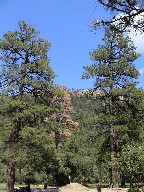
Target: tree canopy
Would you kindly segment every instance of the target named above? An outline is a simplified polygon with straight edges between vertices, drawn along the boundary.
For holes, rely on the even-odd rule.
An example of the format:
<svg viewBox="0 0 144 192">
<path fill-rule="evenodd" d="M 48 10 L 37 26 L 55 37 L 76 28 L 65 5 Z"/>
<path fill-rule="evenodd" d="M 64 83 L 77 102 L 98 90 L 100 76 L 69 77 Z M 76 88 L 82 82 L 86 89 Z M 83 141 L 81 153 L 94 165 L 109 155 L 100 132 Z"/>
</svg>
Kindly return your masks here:
<svg viewBox="0 0 144 192">
<path fill-rule="evenodd" d="M 47 54 L 50 47 L 50 43 L 43 39 L 38 37 L 39 33 L 33 28 L 27 24 L 23 21 L 20 21 L 18 25 L 18 30 L 11 32 L 6 33 L 0 41 L 0 51 L 2 64 L 1 68 L 2 68 L 0 76 L 1 78 L 1 90 L 0 94 L 1 100 L 1 106 L 0 113 L 2 117 L 1 122 L 1 129 L 2 133 L 1 140 L 1 149 L 3 153 L 3 161 L 7 166 L 7 183 L 8 191 L 13 191 L 14 189 L 15 171 L 16 161 L 22 162 L 20 157 L 24 157 L 26 153 L 21 153 L 21 149 L 25 149 L 24 152 L 28 153 L 30 147 L 32 156 L 32 149 L 35 154 L 35 149 L 38 149 L 44 140 L 46 140 L 48 146 L 50 142 L 49 138 L 40 140 L 42 139 L 36 135 L 43 134 L 46 136 L 48 132 L 45 124 L 44 119 L 46 116 L 54 111 L 54 107 L 50 103 L 55 93 L 56 88 L 53 83 L 53 79 L 55 76 L 53 71 L 49 65 L 49 60 Z"/>
<path fill-rule="evenodd" d="M 97 20 L 97 19 L 93 21 L 93 24 L 95 28 L 102 26 L 112 26 L 116 29 L 114 30 L 124 31 L 129 29 L 132 28 L 136 31 L 140 31 L 141 33 L 143 32 L 144 20 L 143 18 L 144 14 L 144 4 L 142 0 L 119 0 L 121 1 L 113 0 L 98 0 L 98 1 L 105 9 L 110 11 L 111 15 L 111 18 L 108 20 L 101 18 L 101 20 Z"/>
<path fill-rule="evenodd" d="M 111 178 L 110 184 L 115 187 L 118 186 L 119 179 L 118 172 L 118 158 L 117 154 L 121 152 L 121 147 L 123 148 L 120 143 L 125 142 L 118 139 L 122 131 L 125 136 L 126 131 L 134 132 L 139 134 L 140 127 L 142 126 L 141 121 L 142 116 L 141 109 L 141 103 L 143 100 L 143 95 L 139 89 L 139 95 L 137 94 L 138 90 L 136 87 L 137 82 L 136 80 L 138 77 L 139 73 L 136 69 L 133 63 L 140 55 L 135 52 L 135 48 L 133 43 L 129 37 L 124 37 L 122 33 L 116 33 L 112 28 L 107 28 L 103 40 L 105 45 L 99 45 L 97 49 L 90 53 L 91 58 L 95 63 L 90 66 L 84 67 L 85 71 L 83 75 L 85 79 L 91 78 L 95 78 L 94 88 L 102 92 L 103 96 L 101 97 L 101 101 L 103 105 L 98 113 L 95 118 L 97 122 L 97 128 L 105 132 L 107 136 L 102 146 L 102 151 L 107 151 L 107 162 L 110 158 L 109 167 Z M 133 140 L 137 136 L 129 133 L 127 140 Z M 105 161 L 100 155 L 101 162 Z M 108 146 L 108 150 L 104 147 Z M 137 100 L 137 103 L 134 102 Z"/>
</svg>

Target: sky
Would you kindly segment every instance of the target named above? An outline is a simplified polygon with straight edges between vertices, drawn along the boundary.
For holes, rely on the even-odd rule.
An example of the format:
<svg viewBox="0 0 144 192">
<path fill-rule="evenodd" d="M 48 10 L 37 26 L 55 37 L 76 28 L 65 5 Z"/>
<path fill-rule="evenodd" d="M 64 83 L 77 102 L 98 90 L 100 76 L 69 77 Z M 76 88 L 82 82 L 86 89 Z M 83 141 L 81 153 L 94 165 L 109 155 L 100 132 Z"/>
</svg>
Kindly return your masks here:
<svg viewBox="0 0 144 192">
<path fill-rule="evenodd" d="M 54 81 L 56 84 L 65 85 L 69 89 L 75 89 L 92 88 L 95 80 L 82 80 L 81 77 L 84 71 L 82 67 L 89 65 L 93 63 L 90 59 L 89 52 L 90 52 L 97 48 L 98 45 L 102 43 L 103 31 L 93 31 L 90 26 L 92 22 L 95 18 L 107 18 L 108 14 L 104 10 L 95 0 L 0 0 L 0 38 L 2 38 L 2 35 L 8 31 L 12 31 L 17 29 L 19 20 L 23 20 L 30 25 L 40 32 L 40 37 L 41 37 L 47 40 L 51 43 L 51 48 L 48 54 L 50 61 L 50 65 L 54 71 L 57 76 Z M 144 75 L 144 66 L 143 62 L 144 56 L 144 39 L 139 35 L 136 37 L 131 34 L 132 38 L 136 44 L 137 50 L 141 53 L 141 57 L 135 63 L 137 68 L 141 73 L 139 80 L 140 81 L 139 86 L 144 88 L 144 83 L 143 79 Z"/>
</svg>

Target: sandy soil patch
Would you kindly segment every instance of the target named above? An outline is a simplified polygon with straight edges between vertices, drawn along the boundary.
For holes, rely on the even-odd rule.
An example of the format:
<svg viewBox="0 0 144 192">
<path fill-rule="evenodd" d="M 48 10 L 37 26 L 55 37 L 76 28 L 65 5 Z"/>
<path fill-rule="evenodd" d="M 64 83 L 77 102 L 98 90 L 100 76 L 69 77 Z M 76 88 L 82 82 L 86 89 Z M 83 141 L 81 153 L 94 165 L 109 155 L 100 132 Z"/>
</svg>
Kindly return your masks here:
<svg viewBox="0 0 144 192">
<path fill-rule="evenodd" d="M 97 189 L 96 188 L 92 189 L 90 189 L 80 184 L 76 183 L 73 183 L 69 184 L 63 187 L 59 188 L 59 191 L 62 192 L 87 192 L 85 191 L 93 192 L 97 192 Z M 123 189 L 119 188 L 115 189 L 105 188 L 103 188 L 102 187 L 101 192 L 127 192 L 127 189 Z"/>
<path fill-rule="evenodd" d="M 88 191 L 90 190 L 86 187 L 78 183 L 70 183 L 72 184 L 67 184 L 67 185 L 60 188 L 60 192 L 65 192 L 74 191 L 78 191 L 76 192 L 81 191 Z"/>
<path fill-rule="evenodd" d="M 68 185 L 59 188 L 53 187 L 48 187 L 48 188 L 44 190 L 45 189 L 41 188 L 32 189 L 31 192 L 97 192 L 97 188 L 91 189 L 84 186 L 78 183 L 72 183 L 70 184 L 66 184 Z M 102 192 L 127 192 L 127 189 L 123 189 L 119 188 L 115 189 L 106 188 L 102 188 L 101 191 Z"/>
<path fill-rule="evenodd" d="M 31 189 L 31 192 L 97 192 L 97 189 L 96 188 L 92 189 L 86 187 L 78 183 L 73 183 L 69 184 L 65 186 L 58 188 L 54 187 L 50 187 L 50 185 L 47 189 L 43 189 L 43 187 L 37 188 L 35 188 Z M 129 190 L 125 188 L 120 189 L 122 188 L 113 189 L 107 188 L 103 188 L 102 187 L 101 192 L 126 192 Z M 0 190 L 0 192 L 6 192 L 6 190 Z"/>
</svg>

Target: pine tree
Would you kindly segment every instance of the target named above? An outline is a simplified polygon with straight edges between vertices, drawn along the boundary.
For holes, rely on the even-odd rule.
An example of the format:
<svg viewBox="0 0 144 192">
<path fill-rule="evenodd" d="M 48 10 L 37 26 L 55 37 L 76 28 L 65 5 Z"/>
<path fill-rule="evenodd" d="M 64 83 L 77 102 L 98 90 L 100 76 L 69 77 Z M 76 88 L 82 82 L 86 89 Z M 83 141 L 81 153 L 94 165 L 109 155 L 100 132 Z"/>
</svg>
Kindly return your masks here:
<svg viewBox="0 0 144 192">
<path fill-rule="evenodd" d="M 45 121 L 48 125 L 50 129 L 50 134 L 52 139 L 55 146 L 56 153 L 56 157 L 53 163 L 54 164 L 53 166 L 54 170 L 52 172 L 53 179 L 55 180 L 55 185 L 60 186 L 69 183 L 69 181 L 68 174 L 66 170 L 67 168 L 65 160 L 65 151 L 64 147 L 67 141 L 68 140 L 72 137 L 74 132 L 77 132 L 78 122 L 76 121 L 72 118 L 72 114 L 74 113 L 73 107 L 72 107 L 70 94 L 66 87 L 64 86 L 57 86 L 57 91 L 58 91 L 55 97 L 53 97 L 52 104 L 54 106 L 56 105 L 58 110 L 54 113 L 51 114 L 45 118 Z M 48 172 L 48 167 L 47 170 Z"/>
<path fill-rule="evenodd" d="M 143 30 L 144 22 L 143 16 L 144 10 L 144 4 L 142 0 L 119 0 L 121 1 L 113 0 L 108 0 L 110 1 L 104 0 L 98 0 L 98 1 L 105 9 L 110 11 L 111 14 L 112 12 L 112 17 L 109 19 L 94 20 L 93 23 L 94 27 L 96 28 L 102 26 L 107 27 L 112 25 L 115 30 L 122 31 L 128 30 L 131 28 L 135 30 L 136 31 L 140 31 L 142 34 Z"/>
<path fill-rule="evenodd" d="M 135 120 L 132 122 L 137 122 L 134 127 L 139 127 L 140 117 L 136 117 L 137 105 L 135 102 L 134 104 L 135 98 L 140 98 L 136 100 L 138 104 L 142 100 L 137 94 L 132 94 L 136 88 L 136 80 L 139 74 L 135 67 L 133 63 L 140 55 L 135 52 L 135 48 L 133 43 L 128 37 L 124 37 L 122 33 L 117 33 L 113 30 L 111 28 L 107 28 L 103 39 L 104 45 L 99 45 L 97 50 L 91 51 L 91 59 L 95 62 L 93 65 L 84 67 L 85 71 L 82 77 L 86 79 L 91 78 L 95 78 L 95 83 L 94 85 L 95 89 L 100 91 L 104 94 L 100 101 L 104 104 L 100 112 L 97 116 L 97 127 L 100 127 L 102 130 L 106 130 L 108 134 L 109 142 L 111 164 L 110 168 L 111 176 L 111 186 L 116 187 L 118 186 L 118 178 L 117 155 L 118 148 L 117 145 L 117 140 L 118 136 L 117 131 L 120 127 L 124 129 L 124 125 L 129 126 L 128 123 L 132 117 Z"/>
<path fill-rule="evenodd" d="M 22 154 L 21 148 L 22 143 L 25 148 L 30 147 L 29 142 L 25 139 L 29 134 L 29 139 L 34 140 L 30 136 L 42 133 L 47 131 L 45 128 L 44 118 L 50 113 L 54 110 L 50 103 L 56 89 L 53 84 L 53 79 L 55 75 L 49 64 L 49 60 L 47 54 L 50 47 L 50 43 L 43 39 L 38 37 L 39 33 L 33 28 L 27 24 L 23 21 L 18 22 L 18 29 L 13 32 L 9 32 L 3 35 L 3 37 L 0 41 L 0 48 L 2 68 L 0 75 L 0 85 L 1 93 L 0 91 L 1 106 L 0 113 L 3 118 L 1 120 L 1 149 L 4 155 L 2 160 L 7 166 L 7 191 L 12 192 L 14 191 L 15 173 L 15 167 L 17 160 L 18 156 Z"/>
</svg>

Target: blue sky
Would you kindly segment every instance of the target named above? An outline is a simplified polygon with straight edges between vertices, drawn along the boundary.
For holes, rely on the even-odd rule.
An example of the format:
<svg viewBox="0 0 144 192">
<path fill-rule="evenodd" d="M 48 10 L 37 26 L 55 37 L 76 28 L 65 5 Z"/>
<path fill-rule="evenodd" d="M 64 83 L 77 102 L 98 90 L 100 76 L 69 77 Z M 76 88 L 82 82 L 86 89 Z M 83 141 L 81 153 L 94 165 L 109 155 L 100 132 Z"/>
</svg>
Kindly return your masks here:
<svg viewBox="0 0 144 192">
<path fill-rule="evenodd" d="M 92 63 L 89 56 L 89 52 L 96 48 L 98 44 L 100 44 L 103 33 L 104 32 L 100 31 L 95 34 L 95 32 L 91 32 L 89 25 L 94 18 L 107 17 L 107 15 L 101 6 L 95 2 L 97 0 L 0 0 L 0 37 L 9 30 L 13 30 L 17 29 L 18 23 L 19 20 L 23 20 L 34 27 L 36 30 L 40 31 L 40 37 L 48 40 L 51 44 L 51 48 L 49 52 L 50 64 L 53 69 L 58 76 L 55 80 L 55 83 L 62 84 L 66 86 L 70 89 L 75 88 L 73 89 L 89 88 L 93 87 L 93 80 L 81 80 L 81 76 L 83 71 L 82 66 L 88 65 Z M 136 63 L 137 69 L 139 70 L 143 68 L 142 56 Z M 144 86 L 143 79 L 143 75 L 141 75 L 139 81 L 140 79 L 140 86 Z M 143 56 L 143 51 L 141 51 L 141 52 Z"/>
</svg>

